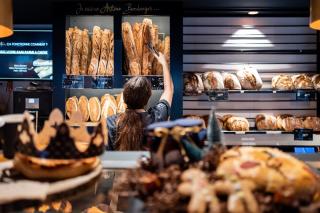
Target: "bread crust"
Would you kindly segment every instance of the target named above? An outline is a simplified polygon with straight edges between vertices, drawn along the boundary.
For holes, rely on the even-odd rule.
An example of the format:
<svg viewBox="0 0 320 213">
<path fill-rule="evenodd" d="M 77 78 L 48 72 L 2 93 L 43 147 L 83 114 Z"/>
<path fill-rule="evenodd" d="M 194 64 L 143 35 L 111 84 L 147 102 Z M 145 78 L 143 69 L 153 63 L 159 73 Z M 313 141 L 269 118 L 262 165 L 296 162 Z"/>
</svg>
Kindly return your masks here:
<svg viewBox="0 0 320 213">
<path fill-rule="evenodd" d="M 91 97 L 89 100 L 89 112 L 90 120 L 93 122 L 98 122 L 100 120 L 101 112 L 101 107 L 99 99 L 96 97 Z"/>
</svg>

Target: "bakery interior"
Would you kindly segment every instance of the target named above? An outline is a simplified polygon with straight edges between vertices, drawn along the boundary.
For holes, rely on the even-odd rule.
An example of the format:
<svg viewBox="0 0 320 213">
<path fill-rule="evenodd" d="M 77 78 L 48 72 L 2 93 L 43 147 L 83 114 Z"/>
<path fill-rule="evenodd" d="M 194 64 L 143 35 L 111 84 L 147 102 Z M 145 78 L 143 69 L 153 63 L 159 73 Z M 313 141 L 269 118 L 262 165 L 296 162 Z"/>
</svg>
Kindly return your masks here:
<svg viewBox="0 0 320 213">
<path fill-rule="evenodd" d="M 223 0 L 188 0 L 174 1 L 162 0 L 126 1 L 30 0 L 0 0 L 0 212 L 86 212 L 90 213 L 113 212 L 226 212 L 234 213 L 283 212 L 320 212 L 320 0 Z M 110 141 L 109 118 L 124 114 L 133 109 L 126 104 L 125 85 L 140 76 L 150 81 L 151 95 L 144 109 L 156 108 L 168 87 L 165 64 L 169 70 L 174 87 L 168 108 L 168 117 L 143 127 L 144 149 L 109 150 L 108 145 Z"/>
</svg>

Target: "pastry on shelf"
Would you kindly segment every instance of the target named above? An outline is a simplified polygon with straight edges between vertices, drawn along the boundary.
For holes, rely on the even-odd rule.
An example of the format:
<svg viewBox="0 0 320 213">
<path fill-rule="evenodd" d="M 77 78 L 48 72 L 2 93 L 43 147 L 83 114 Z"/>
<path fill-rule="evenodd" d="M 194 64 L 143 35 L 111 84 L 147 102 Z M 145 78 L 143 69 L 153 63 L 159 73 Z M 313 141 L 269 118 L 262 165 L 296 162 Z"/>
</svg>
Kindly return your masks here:
<svg viewBox="0 0 320 213">
<path fill-rule="evenodd" d="M 250 125 L 247 119 L 243 117 L 238 117 L 231 115 L 226 115 L 221 119 L 223 119 L 223 123 L 224 129 L 231 131 L 249 131 Z"/>
<path fill-rule="evenodd" d="M 99 61 L 102 43 L 102 31 L 99 26 L 94 26 L 93 28 L 92 43 L 92 47 L 90 64 L 88 68 L 88 75 L 97 75 L 98 73 Z"/>
<path fill-rule="evenodd" d="M 314 89 L 319 90 L 320 88 L 320 74 L 315 74 L 317 75 L 312 76 L 312 82 L 314 86 Z"/>
<path fill-rule="evenodd" d="M 238 79 L 235 74 L 223 72 L 222 75 L 224 82 L 224 86 L 226 89 L 233 90 L 241 90 L 241 85 Z"/>
<path fill-rule="evenodd" d="M 106 75 L 107 73 L 108 60 L 110 48 L 110 38 L 111 34 L 110 30 L 106 29 L 104 29 L 102 33 L 101 40 L 101 49 L 99 61 L 98 70 L 98 75 Z"/>
<path fill-rule="evenodd" d="M 295 89 L 291 76 L 287 75 L 277 75 L 272 78 L 272 88 L 278 90 L 291 90 Z"/>
<path fill-rule="evenodd" d="M 82 75 L 86 75 L 88 70 L 89 62 L 91 54 L 91 42 L 88 30 L 86 29 L 84 29 L 82 33 L 82 50 L 81 54 L 80 69 L 80 74 Z"/>
<path fill-rule="evenodd" d="M 251 90 L 258 90 L 262 88 L 263 84 L 262 80 L 257 70 L 254 68 L 248 65 L 246 65 L 242 67 L 241 68 L 236 74 L 239 80 L 242 87 L 242 89 Z"/>
<path fill-rule="evenodd" d="M 313 83 L 311 78 L 305 74 L 299 74 L 297 75 L 293 75 L 292 78 L 294 85 L 295 89 L 313 89 L 314 87 L 313 88 Z"/>
<path fill-rule="evenodd" d="M 207 91 L 219 89 L 224 89 L 224 85 L 222 76 L 219 72 L 213 71 L 209 72 L 207 72 L 202 75 L 202 77 L 204 88 Z"/>
<path fill-rule="evenodd" d="M 73 114 L 78 111 L 78 100 L 76 96 L 72 96 L 74 97 L 71 97 L 67 99 L 65 107 L 66 113 L 69 119 L 71 118 L 72 114 Z"/>
<path fill-rule="evenodd" d="M 117 104 L 115 99 L 112 95 L 108 94 L 106 94 L 101 97 L 101 118 L 105 118 L 104 119 L 117 113 Z"/>
<path fill-rule="evenodd" d="M 138 55 L 137 48 L 136 44 L 135 43 L 131 26 L 129 22 L 125 22 L 123 23 L 122 24 L 122 35 L 123 43 L 127 59 L 128 59 L 128 69 L 129 67 L 128 74 L 131 75 L 135 75 L 133 76 L 141 75 L 141 68 L 140 59 Z"/>
<path fill-rule="evenodd" d="M 90 120 L 93 122 L 98 122 L 100 120 L 101 112 L 101 105 L 99 99 L 96 97 L 91 97 L 89 100 L 89 112 Z"/>
<path fill-rule="evenodd" d="M 141 62 L 142 67 L 141 72 L 142 75 L 148 75 L 152 74 L 152 64 L 154 57 L 147 45 L 150 44 L 153 46 L 155 46 L 154 42 L 155 38 L 153 37 L 156 35 L 152 34 L 153 28 L 152 20 L 147 18 L 144 18 L 141 26 L 142 30 L 142 35 L 143 43 L 142 52 L 143 54 L 141 59 L 142 63 Z"/>
<path fill-rule="evenodd" d="M 184 115 L 183 117 L 185 118 L 197 120 L 201 120 L 203 124 L 202 123 L 202 128 L 207 128 L 205 118 L 201 116 L 197 115 Z"/>
<path fill-rule="evenodd" d="M 291 132 L 295 129 L 303 128 L 303 119 L 298 117 L 287 115 L 280 115 L 278 116 L 277 117 L 277 125 L 279 129 L 284 131 Z"/>
<path fill-rule="evenodd" d="M 320 130 L 320 118 L 318 117 L 306 117 L 303 122 L 303 128 L 312 129 L 313 129 L 313 131 L 319 132 Z"/>
<path fill-rule="evenodd" d="M 70 29 L 66 30 L 66 34 L 65 37 L 66 35 L 65 41 L 66 45 L 65 52 L 66 56 L 65 54 L 66 62 L 66 74 L 69 75 L 71 74 L 71 70 L 72 54 L 72 41 L 73 33 L 74 29 L 72 28 L 68 28 Z"/>
<path fill-rule="evenodd" d="M 255 120 L 257 129 L 260 130 L 277 130 L 278 128 L 277 124 L 277 120 L 275 116 L 271 115 L 264 114 L 261 114 L 257 115 Z"/>
<path fill-rule="evenodd" d="M 83 31 L 77 28 L 75 28 L 73 34 L 72 55 L 71 70 L 71 74 L 74 75 L 79 75 L 80 73 L 80 65 L 82 49 L 82 35 Z"/>
<path fill-rule="evenodd" d="M 193 95 L 200 94 L 203 92 L 204 88 L 202 80 L 200 74 L 189 73 L 185 73 L 184 76 L 184 93 L 187 95 Z"/>
<path fill-rule="evenodd" d="M 87 122 L 89 119 L 89 107 L 88 100 L 86 96 L 80 96 L 78 103 L 78 107 L 81 113 L 82 119 L 83 122 Z"/>
<path fill-rule="evenodd" d="M 117 107 L 117 113 L 121 113 L 125 112 L 125 111 L 127 107 L 127 106 L 124 101 L 123 97 L 123 93 L 119 94 L 118 94 L 116 99 Z"/>
</svg>

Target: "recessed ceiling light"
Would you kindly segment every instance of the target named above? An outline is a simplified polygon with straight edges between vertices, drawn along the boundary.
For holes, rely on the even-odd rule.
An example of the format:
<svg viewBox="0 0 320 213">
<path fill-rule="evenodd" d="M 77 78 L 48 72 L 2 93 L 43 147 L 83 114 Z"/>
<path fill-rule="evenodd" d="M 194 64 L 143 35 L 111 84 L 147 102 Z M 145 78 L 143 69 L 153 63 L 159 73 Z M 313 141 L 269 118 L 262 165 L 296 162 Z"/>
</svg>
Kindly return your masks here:
<svg viewBox="0 0 320 213">
<path fill-rule="evenodd" d="M 248 15 L 256 15 L 260 13 L 257 11 L 250 11 L 249 10 Z"/>
</svg>

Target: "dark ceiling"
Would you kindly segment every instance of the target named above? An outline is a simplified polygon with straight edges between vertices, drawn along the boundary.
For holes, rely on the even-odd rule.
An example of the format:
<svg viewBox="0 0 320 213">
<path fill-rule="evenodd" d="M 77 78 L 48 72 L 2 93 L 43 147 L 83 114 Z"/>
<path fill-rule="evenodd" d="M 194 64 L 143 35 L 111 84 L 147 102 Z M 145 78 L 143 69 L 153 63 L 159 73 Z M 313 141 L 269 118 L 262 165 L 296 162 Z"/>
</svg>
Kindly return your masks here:
<svg viewBox="0 0 320 213">
<path fill-rule="evenodd" d="M 250 10 L 271 11 L 276 11 L 276 13 L 284 15 L 289 12 L 293 14 L 300 15 L 306 15 L 308 12 L 309 0 L 183 0 L 185 13 L 194 15 L 197 14 L 209 14 L 216 15 L 231 14 L 231 12 L 235 14 L 234 11 L 246 11 Z M 14 22 L 17 24 L 34 24 L 32 23 L 48 24 L 52 23 L 52 19 L 54 18 L 54 13 L 52 10 L 52 4 L 57 1 L 61 2 L 61 0 L 14 0 Z M 167 4 L 170 6 L 170 1 L 166 0 Z M 73 1 L 79 1 L 77 0 L 70 0 Z"/>
</svg>

